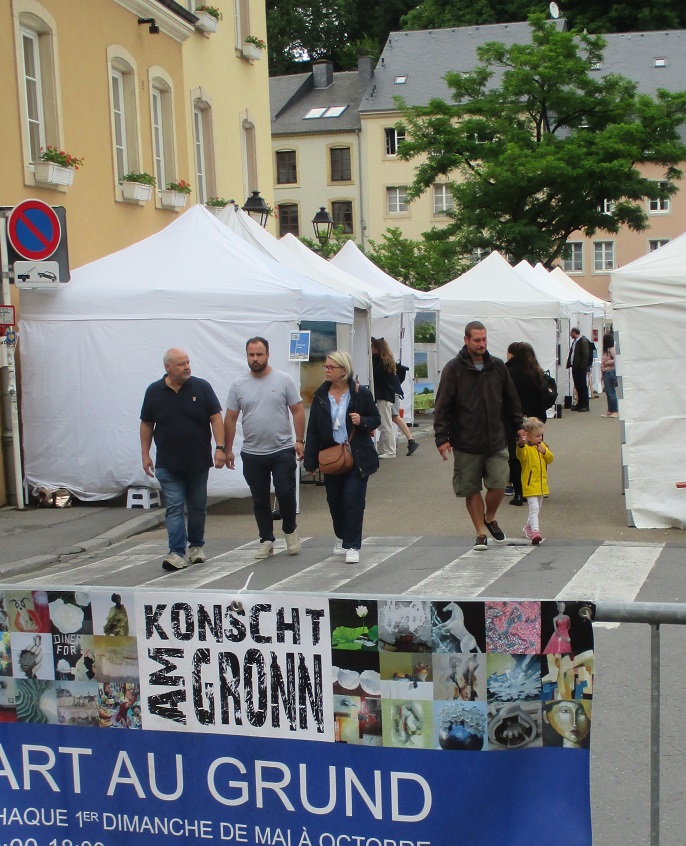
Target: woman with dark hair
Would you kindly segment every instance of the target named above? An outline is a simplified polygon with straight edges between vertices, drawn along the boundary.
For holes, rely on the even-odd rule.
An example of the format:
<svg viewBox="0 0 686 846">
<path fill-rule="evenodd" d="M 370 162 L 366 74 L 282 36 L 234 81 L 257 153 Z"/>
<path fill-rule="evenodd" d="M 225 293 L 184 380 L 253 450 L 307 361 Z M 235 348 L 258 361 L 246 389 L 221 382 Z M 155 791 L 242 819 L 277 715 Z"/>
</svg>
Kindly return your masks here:
<svg viewBox="0 0 686 846">
<path fill-rule="evenodd" d="M 538 362 L 533 348 L 528 342 L 513 342 L 508 346 L 506 367 L 513 382 L 521 403 L 522 412 L 525 417 L 534 417 L 545 422 L 547 414 L 543 398 L 544 373 Z M 508 432 L 508 441 L 510 472 L 510 480 L 514 490 L 514 495 L 510 501 L 510 505 L 521 506 L 525 501 L 522 494 L 521 475 L 521 466 L 516 455 L 516 432 Z"/>
<path fill-rule="evenodd" d="M 607 406 L 607 411 L 602 413 L 601 416 L 607 418 L 618 418 L 618 403 L 616 391 L 617 383 L 615 364 L 615 356 L 614 339 L 612 333 L 606 333 L 603 337 L 603 349 L 601 363 L 601 371 L 606 394 Z"/>
<path fill-rule="evenodd" d="M 395 359 L 385 338 L 372 338 L 371 341 L 374 388 L 374 396 L 381 420 L 377 450 L 380 458 L 396 458 L 396 444 L 392 421 L 393 407 L 397 391 L 396 386 L 397 380 Z"/>
</svg>

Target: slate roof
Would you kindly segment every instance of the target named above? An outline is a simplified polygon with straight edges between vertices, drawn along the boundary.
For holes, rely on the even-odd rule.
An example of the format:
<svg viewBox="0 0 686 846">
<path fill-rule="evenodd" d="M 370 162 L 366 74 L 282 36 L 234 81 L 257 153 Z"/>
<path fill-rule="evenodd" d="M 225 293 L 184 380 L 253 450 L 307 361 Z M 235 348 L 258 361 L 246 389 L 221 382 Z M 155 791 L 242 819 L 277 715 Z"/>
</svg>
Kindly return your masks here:
<svg viewBox="0 0 686 846">
<path fill-rule="evenodd" d="M 333 83 L 325 88 L 314 88 L 312 73 L 272 77 L 270 83 L 271 119 L 271 131 L 273 136 L 299 134 L 309 134 L 356 131 L 360 126 L 359 107 L 361 96 L 358 71 L 333 73 Z M 333 117 L 304 120 L 304 116 L 313 108 L 339 106 L 348 106 L 338 118 Z"/>
<path fill-rule="evenodd" d="M 424 105 L 432 98 L 450 99 L 450 91 L 444 80 L 447 71 L 471 71 L 477 63 L 476 48 L 489 41 L 498 41 L 508 44 L 524 44 L 530 41 L 529 23 L 511 23 L 484 26 L 391 33 L 360 105 L 360 113 L 370 113 L 396 110 L 393 97 L 399 95 L 410 105 Z M 640 33 L 610 34 L 604 36 L 607 42 L 601 74 L 618 73 L 636 82 L 641 92 L 653 94 L 660 87 L 673 91 L 686 90 L 686 30 L 672 30 Z M 665 67 L 655 68 L 655 58 L 666 58 Z M 406 84 L 395 84 L 395 78 L 407 74 Z M 566 23 L 559 19 L 555 24 L 563 29 Z"/>
</svg>

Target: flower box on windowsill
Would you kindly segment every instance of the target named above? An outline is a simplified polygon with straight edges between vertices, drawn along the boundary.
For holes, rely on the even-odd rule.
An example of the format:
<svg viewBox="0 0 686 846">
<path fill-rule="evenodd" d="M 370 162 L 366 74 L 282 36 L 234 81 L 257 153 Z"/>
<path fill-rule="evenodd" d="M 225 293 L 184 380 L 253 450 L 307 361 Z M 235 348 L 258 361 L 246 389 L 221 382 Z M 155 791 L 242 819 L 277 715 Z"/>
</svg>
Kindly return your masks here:
<svg viewBox="0 0 686 846">
<path fill-rule="evenodd" d="M 68 187 L 72 185 L 74 176 L 74 168 L 60 165 L 53 162 L 38 161 L 33 163 L 35 182 L 43 184 L 49 184 Z"/>
<path fill-rule="evenodd" d="M 248 59 L 257 61 L 260 60 L 262 53 L 262 49 L 256 45 L 248 42 L 244 42 L 242 46 L 242 52 L 244 57 Z"/>
<path fill-rule="evenodd" d="M 186 205 L 188 194 L 168 189 L 164 189 L 160 191 L 161 204 L 164 208 L 179 209 L 184 208 Z"/>
<path fill-rule="evenodd" d="M 135 202 L 145 202 L 149 201 L 152 195 L 153 185 L 136 182 L 123 181 L 122 186 L 122 195 L 124 200 Z"/>
<path fill-rule="evenodd" d="M 218 23 L 218 19 L 206 12 L 202 11 L 196 11 L 195 14 L 198 18 L 198 22 L 196 23 L 196 27 L 203 32 L 208 33 L 214 33 L 217 29 Z"/>
</svg>

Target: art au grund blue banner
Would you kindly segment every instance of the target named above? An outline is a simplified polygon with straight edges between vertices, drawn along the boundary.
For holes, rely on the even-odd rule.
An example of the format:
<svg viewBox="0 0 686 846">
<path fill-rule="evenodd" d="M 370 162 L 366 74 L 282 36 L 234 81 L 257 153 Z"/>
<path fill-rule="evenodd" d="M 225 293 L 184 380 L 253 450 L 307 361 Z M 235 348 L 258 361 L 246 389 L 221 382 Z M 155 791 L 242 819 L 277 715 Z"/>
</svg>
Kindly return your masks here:
<svg viewBox="0 0 686 846">
<path fill-rule="evenodd" d="M 0 590 L 0 828 L 3 846 L 145 846 L 192 842 L 340 846 L 494 846 L 560 842 L 573 846 L 590 846 L 589 750 L 593 685 L 592 625 L 577 614 L 580 603 L 519 601 L 455 601 L 381 597 L 365 599 L 318 595 L 192 593 L 88 589 L 52 591 L 13 587 Z"/>
</svg>

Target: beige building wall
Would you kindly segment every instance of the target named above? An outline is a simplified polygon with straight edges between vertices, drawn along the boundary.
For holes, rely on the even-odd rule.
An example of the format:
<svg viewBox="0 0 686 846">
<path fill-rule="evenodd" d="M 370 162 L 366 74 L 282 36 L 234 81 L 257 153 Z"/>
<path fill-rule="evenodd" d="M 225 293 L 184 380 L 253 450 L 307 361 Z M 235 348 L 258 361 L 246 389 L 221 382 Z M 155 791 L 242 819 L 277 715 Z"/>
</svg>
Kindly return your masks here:
<svg viewBox="0 0 686 846">
<path fill-rule="evenodd" d="M 233 199 L 242 206 L 253 190 L 258 190 L 269 206 L 273 204 L 268 69 L 266 49 L 262 51 L 259 59 L 247 58 L 243 51 L 244 37 L 252 35 L 266 42 L 266 15 L 264 3 L 253 0 L 213 0 L 213 5 L 220 9 L 223 17 L 213 34 L 197 33 L 184 44 L 185 152 L 189 165 L 190 180 L 196 186 L 200 180 L 196 126 L 201 121 L 205 142 L 205 177 L 207 195 Z M 195 201 L 207 199 L 201 195 L 194 194 Z"/>
<path fill-rule="evenodd" d="M 360 154 L 359 135 L 354 132 L 339 133 L 300 135 L 280 135 L 272 138 L 272 163 L 274 186 L 274 201 L 277 214 L 275 234 L 279 233 L 278 208 L 279 204 L 297 204 L 300 235 L 313 239 L 315 235 L 311 220 L 323 205 L 331 216 L 333 212 L 332 202 L 347 201 L 352 203 L 353 219 L 353 236 L 358 243 L 362 238 L 363 215 L 360 199 Z M 350 147 L 351 177 L 350 181 L 332 181 L 331 176 L 331 148 Z M 277 152 L 291 150 L 296 152 L 296 182 L 284 184 L 277 183 Z"/>
<path fill-rule="evenodd" d="M 569 242 L 582 243 L 582 271 L 572 270 L 568 262 L 565 266 L 565 271 L 579 284 L 594 295 L 609 300 L 610 270 L 595 270 L 596 248 L 597 243 L 611 244 L 614 257 L 614 269 L 623 266 L 647 254 L 655 246 L 651 242 L 668 241 L 686 232 L 686 180 L 682 179 L 678 183 L 680 190 L 671 198 L 666 206 L 658 209 L 651 209 L 649 201 L 645 200 L 644 207 L 649 219 L 649 228 L 642 232 L 635 232 L 625 228 L 617 234 L 598 232 L 590 238 L 578 232 L 570 236 Z M 664 170 L 655 165 L 640 168 L 646 177 L 659 181 L 664 180 Z M 603 248 L 603 255 L 606 255 L 607 248 Z"/>
</svg>

